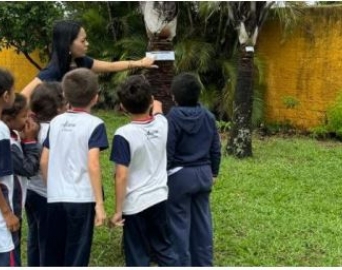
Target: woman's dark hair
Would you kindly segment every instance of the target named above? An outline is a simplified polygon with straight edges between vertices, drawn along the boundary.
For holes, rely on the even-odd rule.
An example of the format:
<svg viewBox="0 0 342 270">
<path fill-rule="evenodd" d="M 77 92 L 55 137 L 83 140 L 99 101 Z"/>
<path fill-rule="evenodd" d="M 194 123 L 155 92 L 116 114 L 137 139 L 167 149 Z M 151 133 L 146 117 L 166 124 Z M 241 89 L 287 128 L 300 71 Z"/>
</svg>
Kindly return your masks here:
<svg viewBox="0 0 342 270">
<path fill-rule="evenodd" d="M 12 74 L 7 70 L 0 68 L 0 96 L 1 96 L 7 91 L 11 91 L 12 88 L 14 84 L 14 78 Z"/>
<path fill-rule="evenodd" d="M 40 122 L 50 121 L 53 118 L 59 113 L 59 109 L 63 107 L 64 101 L 63 93 L 61 84 L 58 82 L 45 82 L 38 85 L 34 90 L 31 96 L 30 103 L 30 108 L 34 114 L 35 118 Z"/>
<path fill-rule="evenodd" d="M 82 26 L 79 22 L 71 20 L 64 20 L 60 21 L 57 21 L 54 25 L 53 29 L 52 50 L 51 64 L 57 65 L 60 72 L 61 77 L 67 72 L 69 71 L 70 66 L 72 58 L 70 51 L 70 47 L 75 39 L 76 39 Z"/>
<path fill-rule="evenodd" d="M 15 99 L 13 104 L 12 107 L 8 109 L 4 109 L 2 112 L 2 116 L 4 117 L 8 117 L 8 119 L 13 119 L 25 108 L 27 108 L 27 99 L 24 95 L 17 93 L 15 93 Z"/>
</svg>

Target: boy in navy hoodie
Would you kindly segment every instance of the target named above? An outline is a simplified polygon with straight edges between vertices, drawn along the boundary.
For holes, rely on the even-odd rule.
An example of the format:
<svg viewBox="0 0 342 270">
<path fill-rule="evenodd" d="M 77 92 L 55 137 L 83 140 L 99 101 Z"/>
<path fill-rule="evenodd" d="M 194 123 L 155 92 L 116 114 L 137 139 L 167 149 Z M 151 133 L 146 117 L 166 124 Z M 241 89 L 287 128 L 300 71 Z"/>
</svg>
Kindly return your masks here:
<svg viewBox="0 0 342 270">
<path fill-rule="evenodd" d="M 167 116 L 169 126 L 167 147 L 168 165 L 168 185 L 169 189 L 168 210 L 174 241 L 175 251 L 179 256 L 181 266 L 213 266 L 213 239 L 211 215 L 209 198 L 212 186 L 218 174 L 221 157 L 221 145 L 214 115 L 198 103 L 201 89 L 201 85 L 194 75 L 187 73 L 182 73 L 174 78 L 171 87 L 171 91 L 177 106 L 173 107 Z"/>
</svg>

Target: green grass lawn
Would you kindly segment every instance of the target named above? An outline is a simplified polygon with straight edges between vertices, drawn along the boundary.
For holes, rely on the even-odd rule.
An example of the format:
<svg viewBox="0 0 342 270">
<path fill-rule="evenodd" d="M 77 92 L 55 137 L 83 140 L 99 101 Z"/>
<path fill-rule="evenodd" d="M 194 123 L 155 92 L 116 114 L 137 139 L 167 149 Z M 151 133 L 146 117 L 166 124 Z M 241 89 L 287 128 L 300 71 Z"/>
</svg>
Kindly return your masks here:
<svg viewBox="0 0 342 270">
<path fill-rule="evenodd" d="M 254 157 L 244 160 L 237 160 L 230 157 L 222 157 L 220 176 L 212 191 L 212 206 L 214 233 L 214 246 L 215 266 L 342 266 L 342 162 L 342 144 L 335 142 L 321 142 L 306 138 L 294 138 L 288 139 L 272 137 L 263 140 L 255 138 L 253 142 Z M 124 266 L 121 250 L 121 229 L 103 227 L 95 230 L 91 261 L 91 266 Z M 106 199 L 105 203 L 108 217 L 112 216 L 114 206 L 113 166 L 109 160 L 109 149 L 102 154 L 101 160 Z M 119 117 L 107 112 L 98 112 L 99 116 L 105 120 L 110 144 L 116 128 L 128 121 L 126 117 Z M 23 235 L 23 262 L 26 263 L 26 224 Z"/>
</svg>

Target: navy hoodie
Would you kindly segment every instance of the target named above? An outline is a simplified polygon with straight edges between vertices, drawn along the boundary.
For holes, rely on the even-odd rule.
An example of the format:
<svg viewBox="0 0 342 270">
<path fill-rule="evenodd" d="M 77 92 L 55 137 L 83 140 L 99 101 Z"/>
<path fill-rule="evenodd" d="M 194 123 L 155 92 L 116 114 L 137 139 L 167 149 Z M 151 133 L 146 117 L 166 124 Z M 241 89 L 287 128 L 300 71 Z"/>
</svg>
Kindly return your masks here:
<svg viewBox="0 0 342 270">
<path fill-rule="evenodd" d="M 168 120 L 169 126 L 167 147 L 168 165 L 168 170 L 177 167 L 189 167 L 205 165 L 211 165 L 212 171 L 214 177 L 218 175 L 221 156 L 221 145 L 214 115 L 200 105 L 193 107 L 186 107 L 176 106 L 172 108 L 166 117 Z"/>
</svg>

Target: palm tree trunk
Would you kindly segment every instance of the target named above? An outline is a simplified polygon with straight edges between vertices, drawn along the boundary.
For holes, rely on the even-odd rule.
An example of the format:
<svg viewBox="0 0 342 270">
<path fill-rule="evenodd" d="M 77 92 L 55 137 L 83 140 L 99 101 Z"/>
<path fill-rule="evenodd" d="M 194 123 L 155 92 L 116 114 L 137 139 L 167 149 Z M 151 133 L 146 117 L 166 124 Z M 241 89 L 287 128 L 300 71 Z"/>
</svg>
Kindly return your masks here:
<svg viewBox="0 0 342 270">
<path fill-rule="evenodd" d="M 171 1 L 161 1 L 157 2 L 149 1 L 139 3 L 143 14 L 147 34 L 149 41 L 147 51 L 173 51 L 173 47 L 172 40 L 176 33 L 178 6 L 177 2 Z M 157 69 L 149 69 L 146 75 L 153 88 L 153 94 L 155 99 L 160 100 L 163 104 L 163 111 L 166 115 L 170 109 L 174 104 L 170 92 L 170 88 L 174 73 L 173 60 L 163 61 L 160 60 L 155 63 L 160 67 Z"/>
<path fill-rule="evenodd" d="M 237 83 L 235 91 L 233 125 L 228 141 L 226 149 L 228 153 L 239 158 L 243 158 L 252 156 L 252 133 L 251 122 L 253 102 L 253 74 L 254 68 L 253 64 L 254 52 L 246 52 L 245 48 L 242 44 L 238 62 L 238 74 Z"/>
<path fill-rule="evenodd" d="M 152 87 L 152 91 L 154 98 L 162 102 L 163 106 L 163 113 L 166 115 L 174 104 L 170 91 L 171 84 L 174 74 L 173 61 L 157 61 L 158 69 L 152 69 L 148 70 L 146 76 L 150 83 Z M 148 44 L 147 51 L 172 51 L 173 49 L 172 41 L 162 40 L 164 41 L 150 40 Z"/>
</svg>

